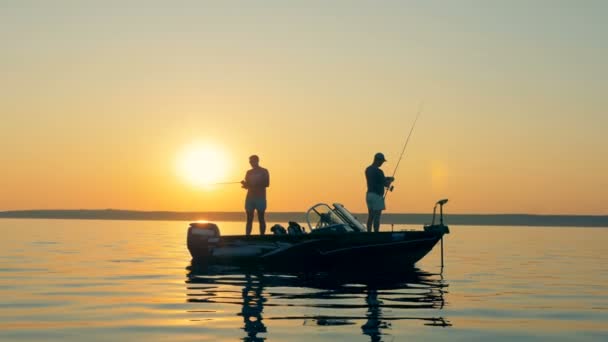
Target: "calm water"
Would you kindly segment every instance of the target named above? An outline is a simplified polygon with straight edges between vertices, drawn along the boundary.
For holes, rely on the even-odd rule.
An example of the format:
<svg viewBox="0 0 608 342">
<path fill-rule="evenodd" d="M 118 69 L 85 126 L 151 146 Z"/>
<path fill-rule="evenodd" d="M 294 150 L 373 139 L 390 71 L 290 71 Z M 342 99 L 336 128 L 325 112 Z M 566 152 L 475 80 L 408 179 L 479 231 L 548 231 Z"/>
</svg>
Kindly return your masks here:
<svg viewBox="0 0 608 342">
<path fill-rule="evenodd" d="M 200 270 L 191 267 L 185 243 L 187 222 L 169 222 L 39 220 L 3 220 L 0 226 L 0 341 L 305 341 L 504 340 L 608 340 L 608 228 L 482 227 L 453 226 L 445 241 L 446 265 L 441 273 L 438 247 L 412 270 L 388 274 L 245 274 L 236 270 Z M 243 223 L 220 223 L 223 234 L 241 233 Z"/>
</svg>

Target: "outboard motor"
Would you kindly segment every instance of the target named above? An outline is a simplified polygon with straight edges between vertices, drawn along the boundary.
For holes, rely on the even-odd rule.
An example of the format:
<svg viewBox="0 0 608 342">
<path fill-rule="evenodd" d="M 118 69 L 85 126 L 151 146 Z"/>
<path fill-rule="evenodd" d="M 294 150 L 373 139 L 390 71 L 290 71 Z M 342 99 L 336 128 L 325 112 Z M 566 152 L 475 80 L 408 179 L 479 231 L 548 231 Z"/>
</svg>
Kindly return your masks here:
<svg viewBox="0 0 608 342">
<path fill-rule="evenodd" d="M 187 237 L 187 245 L 191 255 L 195 258 L 203 257 L 208 251 L 208 247 L 210 244 L 214 244 L 218 242 L 220 237 L 220 232 L 218 227 L 216 224 L 208 222 L 192 222 L 189 227 Z"/>
</svg>

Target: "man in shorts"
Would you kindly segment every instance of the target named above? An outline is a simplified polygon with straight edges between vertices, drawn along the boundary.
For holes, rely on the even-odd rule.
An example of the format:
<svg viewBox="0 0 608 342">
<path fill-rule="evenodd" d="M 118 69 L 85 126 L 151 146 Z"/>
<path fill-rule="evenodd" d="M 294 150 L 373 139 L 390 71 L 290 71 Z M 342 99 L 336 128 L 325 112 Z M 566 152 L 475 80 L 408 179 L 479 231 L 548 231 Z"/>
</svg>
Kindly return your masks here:
<svg viewBox="0 0 608 342">
<path fill-rule="evenodd" d="M 241 183 L 243 188 L 247 189 L 247 193 L 245 201 L 245 208 L 247 217 L 246 230 L 246 234 L 247 236 L 251 235 L 254 212 L 257 209 L 259 224 L 260 234 L 264 235 L 266 230 L 265 211 L 267 206 L 266 195 L 266 188 L 269 187 L 269 174 L 268 170 L 259 166 L 259 158 L 256 154 L 249 157 L 249 162 L 252 168 L 246 172 L 245 179 Z"/>
<path fill-rule="evenodd" d="M 382 153 L 376 153 L 372 164 L 366 168 L 365 173 L 367 184 L 366 202 L 368 209 L 367 231 L 372 233 L 372 225 L 374 232 L 379 232 L 381 214 L 385 207 L 384 194 L 385 188 L 390 186 L 390 184 L 394 181 L 394 177 L 385 177 L 384 172 L 379 168 L 386 160 Z"/>
</svg>

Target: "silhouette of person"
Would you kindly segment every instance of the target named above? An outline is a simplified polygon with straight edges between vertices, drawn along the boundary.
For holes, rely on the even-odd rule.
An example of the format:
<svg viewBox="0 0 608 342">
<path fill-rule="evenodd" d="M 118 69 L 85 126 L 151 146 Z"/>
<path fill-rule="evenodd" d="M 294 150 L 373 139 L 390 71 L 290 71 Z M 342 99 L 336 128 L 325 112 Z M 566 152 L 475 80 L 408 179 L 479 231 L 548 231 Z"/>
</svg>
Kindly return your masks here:
<svg viewBox="0 0 608 342">
<path fill-rule="evenodd" d="M 241 183 L 243 188 L 247 189 L 247 193 L 245 201 L 245 208 L 247 217 L 246 230 L 246 234 L 247 236 L 251 235 L 254 212 L 257 210 L 259 224 L 260 234 L 264 235 L 266 230 L 265 211 L 267 206 L 266 195 L 266 188 L 269 187 L 269 171 L 259 165 L 259 158 L 256 154 L 249 157 L 249 162 L 252 168 L 246 172 L 245 179 Z"/>
<path fill-rule="evenodd" d="M 379 168 L 386 160 L 382 153 L 376 153 L 372 164 L 366 168 L 365 173 L 367 184 L 366 202 L 368 209 L 367 231 L 371 233 L 373 224 L 374 232 L 379 232 L 381 214 L 385 207 L 384 195 L 385 187 L 389 187 L 394 180 L 394 177 L 385 177 L 384 172 Z"/>
<path fill-rule="evenodd" d="M 366 315 L 368 319 L 365 324 L 361 327 L 364 334 L 370 336 L 371 341 L 375 342 L 377 341 L 381 341 L 381 334 L 380 329 L 383 325 L 381 320 L 382 316 L 381 304 L 382 306 L 383 302 L 378 299 L 378 291 L 375 287 L 367 286 L 367 292 L 366 296 L 365 301 L 368 307 Z"/>
<path fill-rule="evenodd" d="M 266 339 L 256 335 L 259 333 L 266 333 L 267 329 L 263 322 L 262 312 L 265 299 L 263 296 L 263 275 L 257 276 L 258 280 L 257 285 L 250 274 L 246 274 L 245 277 L 246 282 L 242 292 L 243 304 L 241 314 L 243 317 L 244 325 L 244 329 L 247 335 L 243 340 L 246 341 L 263 341 Z"/>
</svg>

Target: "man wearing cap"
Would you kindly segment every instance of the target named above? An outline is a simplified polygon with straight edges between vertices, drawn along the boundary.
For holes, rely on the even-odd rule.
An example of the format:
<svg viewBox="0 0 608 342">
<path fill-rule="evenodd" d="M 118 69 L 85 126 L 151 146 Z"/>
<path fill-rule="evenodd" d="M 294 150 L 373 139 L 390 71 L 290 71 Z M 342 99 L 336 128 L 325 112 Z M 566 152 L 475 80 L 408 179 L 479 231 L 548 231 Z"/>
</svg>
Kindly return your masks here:
<svg viewBox="0 0 608 342">
<path fill-rule="evenodd" d="M 384 195 L 385 187 L 389 187 L 394 180 L 394 177 L 385 177 L 384 172 L 379 168 L 386 160 L 382 153 L 376 153 L 372 164 L 366 168 L 365 173 L 367 184 L 366 202 L 368 209 L 367 231 L 372 233 L 372 224 L 373 226 L 374 232 L 379 232 L 381 214 L 385 207 Z"/>
</svg>

